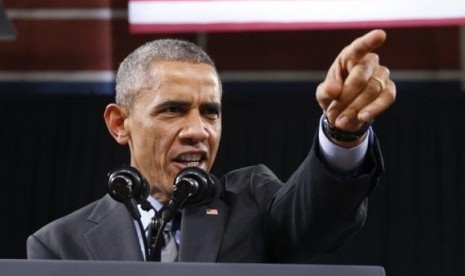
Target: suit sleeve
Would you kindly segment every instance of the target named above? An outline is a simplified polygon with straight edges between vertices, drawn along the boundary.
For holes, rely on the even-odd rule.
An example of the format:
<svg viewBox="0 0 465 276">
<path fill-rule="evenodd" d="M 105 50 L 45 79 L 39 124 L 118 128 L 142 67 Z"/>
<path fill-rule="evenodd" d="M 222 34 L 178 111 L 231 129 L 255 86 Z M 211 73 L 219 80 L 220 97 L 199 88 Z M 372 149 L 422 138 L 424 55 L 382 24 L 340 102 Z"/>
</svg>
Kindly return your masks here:
<svg viewBox="0 0 465 276">
<path fill-rule="evenodd" d="M 332 171 L 330 167 L 326 165 L 318 150 L 318 141 L 316 136 L 312 149 L 307 157 L 282 188 L 275 193 L 268 206 L 268 212 L 265 221 L 265 234 L 269 241 L 269 249 L 275 262 L 311 263 L 316 256 L 333 251 L 349 240 L 363 225 L 366 218 L 367 208 L 367 197 L 379 181 L 380 176 L 384 169 L 379 144 L 375 138 L 368 150 L 366 158 L 359 173 L 352 177 L 343 177 Z"/>
</svg>

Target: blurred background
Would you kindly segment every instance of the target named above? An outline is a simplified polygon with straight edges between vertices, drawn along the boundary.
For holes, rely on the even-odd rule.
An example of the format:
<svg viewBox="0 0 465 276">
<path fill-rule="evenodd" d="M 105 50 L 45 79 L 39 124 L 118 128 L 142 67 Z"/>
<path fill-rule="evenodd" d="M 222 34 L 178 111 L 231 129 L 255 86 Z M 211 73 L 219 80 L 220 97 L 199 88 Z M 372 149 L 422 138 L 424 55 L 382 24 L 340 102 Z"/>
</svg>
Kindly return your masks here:
<svg viewBox="0 0 465 276">
<path fill-rule="evenodd" d="M 383 27 L 389 36 L 385 45 L 377 51 L 383 64 L 389 67 L 398 91 L 396 103 L 373 124 L 384 153 L 386 172 L 381 183 L 370 197 L 368 219 L 364 228 L 347 244 L 334 253 L 322 257 L 319 263 L 371 265 L 383 265 L 388 275 L 465 275 L 465 175 L 465 18 L 447 18 L 443 20 L 386 21 L 347 23 L 284 25 L 230 25 L 222 29 L 215 25 L 189 25 L 187 29 L 166 27 L 162 33 L 156 32 L 156 26 L 130 24 L 128 18 L 128 2 L 123 0 L 3 0 L 0 4 L 1 13 L 0 68 L 0 184 L 2 198 L 0 202 L 0 258 L 19 259 L 26 257 L 25 246 L 27 236 L 49 222 L 103 196 L 106 192 L 106 175 L 109 170 L 128 161 L 128 150 L 116 144 L 107 132 L 103 119 L 103 110 L 113 99 L 115 69 L 126 55 L 144 42 L 163 37 L 183 38 L 201 44 L 215 61 L 224 82 L 223 136 L 217 161 L 213 171 L 219 175 L 236 168 L 259 163 L 267 164 L 283 181 L 287 179 L 306 155 L 310 147 L 321 112 L 315 100 L 315 89 L 339 51 L 356 37 L 375 27 Z"/>
</svg>

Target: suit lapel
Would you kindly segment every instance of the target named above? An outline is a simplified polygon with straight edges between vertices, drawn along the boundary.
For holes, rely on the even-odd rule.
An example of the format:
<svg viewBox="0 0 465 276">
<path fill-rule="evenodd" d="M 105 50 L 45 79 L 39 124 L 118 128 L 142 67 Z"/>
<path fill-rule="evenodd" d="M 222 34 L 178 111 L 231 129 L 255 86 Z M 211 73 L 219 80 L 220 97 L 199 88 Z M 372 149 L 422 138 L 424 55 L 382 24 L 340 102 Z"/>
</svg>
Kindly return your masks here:
<svg viewBox="0 0 465 276">
<path fill-rule="evenodd" d="M 136 231 L 134 221 L 123 204 L 115 201 L 106 195 L 95 208 L 88 219 L 97 225 L 86 233 L 86 239 L 89 250 L 93 258 L 97 260 L 143 260 L 143 258 Z"/>
<path fill-rule="evenodd" d="M 215 262 L 218 256 L 224 230 L 225 223 L 228 213 L 228 206 L 217 196 L 215 200 L 208 204 L 197 206 L 190 206 L 184 209 L 182 213 L 180 250 L 179 252 L 178 261 L 183 262 Z"/>
<path fill-rule="evenodd" d="M 96 225 L 85 234 L 89 254 L 93 260 L 126 260 L 143 261 L 143 257 L 133 219 L 123 204 L 115 201 L 108 194 L 97 205 L 87 219 Z M 190 206 L 182 211 L 183 215 L 181 225 L 181 242 L 178 261 L 183 262 L 215 262 L 218 256 L 228 212 L 228 207 L 220 197 L 222 193 L 221 188 L 219 188 L 213 201 L 207 204 L 198 206 Z"/>
</svg>

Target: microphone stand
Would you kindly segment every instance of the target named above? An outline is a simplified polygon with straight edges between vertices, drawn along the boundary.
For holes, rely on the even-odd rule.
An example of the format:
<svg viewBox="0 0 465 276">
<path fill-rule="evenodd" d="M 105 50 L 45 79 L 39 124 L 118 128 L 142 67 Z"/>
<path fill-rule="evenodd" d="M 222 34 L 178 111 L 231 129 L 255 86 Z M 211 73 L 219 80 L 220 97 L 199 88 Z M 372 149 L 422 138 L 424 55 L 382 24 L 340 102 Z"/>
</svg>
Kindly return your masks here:
<svg viewBox="0 0 465 276">
<path fill-rule="evenodd" d="M 198 204 L 210 196 L 213 189 L 213 182 L 207 173 L 200 169 L 195 167 L 187 167 L 179 172 L 175 179 L 174 187 L 171 198 L 168 204 L 158 212 L 157 211 L 152 219 L 150 238 L 150 261 L 161 261 L 161 247 L 162 249 L 161 238 L 167 223 L 173 219 L 176 213 L 188 199 Z"/>
<path fill-rule="evenodd" d="M 192 184 L 188 180 L 184 180 L 186 181 L 181 181 L 175 185 L 172 193 L 172 197 L 166 207 L 161 209 L 152 219 L 151 245 L 150 248 L 150 261 L 161 261 L 161 250 L 162 246 L 160 238 L 165 228 L 167 223 L 173 219 L 174 215 L 180 208 L 191 194 Z"/>
<path fill-rule="evenodd" d="M 161 244 L 161 240 L 160 238 L 168 221 L 162 220 L 162 218 L 157 214 L 156 213 L 152 219 L 151 225 L 150 244 L 150 254 L 148 259 L 146 260 L 151 261 L 160 262 L 161 260 L 161 249 L 163 245 Z"/>
</svg>

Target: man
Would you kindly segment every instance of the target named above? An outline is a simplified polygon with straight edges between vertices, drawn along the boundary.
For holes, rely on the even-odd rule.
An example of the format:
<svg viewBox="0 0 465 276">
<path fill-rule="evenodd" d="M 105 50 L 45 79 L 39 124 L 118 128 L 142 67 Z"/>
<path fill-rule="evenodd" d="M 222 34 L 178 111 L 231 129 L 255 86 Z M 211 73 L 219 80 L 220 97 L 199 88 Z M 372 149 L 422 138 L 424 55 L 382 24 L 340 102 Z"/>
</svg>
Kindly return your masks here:
<svg viewBox="0 0 465 276">
<path fill-rule="evenodd" d="M 228 262 L 311 262 L 315 256 L 334 250 L 356 233 L 363 225 L 366 215 L 367 196 L 376 184 L 382 171 L 382 158 L 373 132 L 368 124 L 391 105 L 395 98 L 395 85 L 389 78 L 389 70 L 379 64 L 378 56 L 372 52 L 385 41 L 386 35 L 382 30 L 375 30 L 355 40 L 340 53 L 330 68 L 325 80 L 318 86 L 316 97 L 324 115 L 313 146 L 308 156 L 285 184 L 279 181 L 269 169 L 262 165 L 240 169 L 226 174 L 216 186 L 214 198 L 208 203 L 183 209 L 177 261 Z M 157 209 L 169 201 L 173 187 L 173 179 L 182 168 L 193 166 L 209 171 L 215 159 L 221 135 L 221 84 L 213 62 L 201 49 L 189 43 L 175 40 L 159 40 L 142 46 L 127 57 L 118 70 L 116 83 L 116 103 L 107 105 L 104 116 L 109 132 L 119 144 L 129 146 L 131 159 L 130 164 L 144 176 L 150 185 L 150 200 Z M 29 258 L 116 260 L 144 260 L 144 248 L 141 237 L 132 217 L 124 206 L 108 196 L 48 225 L 29 237 L 27 244 Z"/>
</svg>

